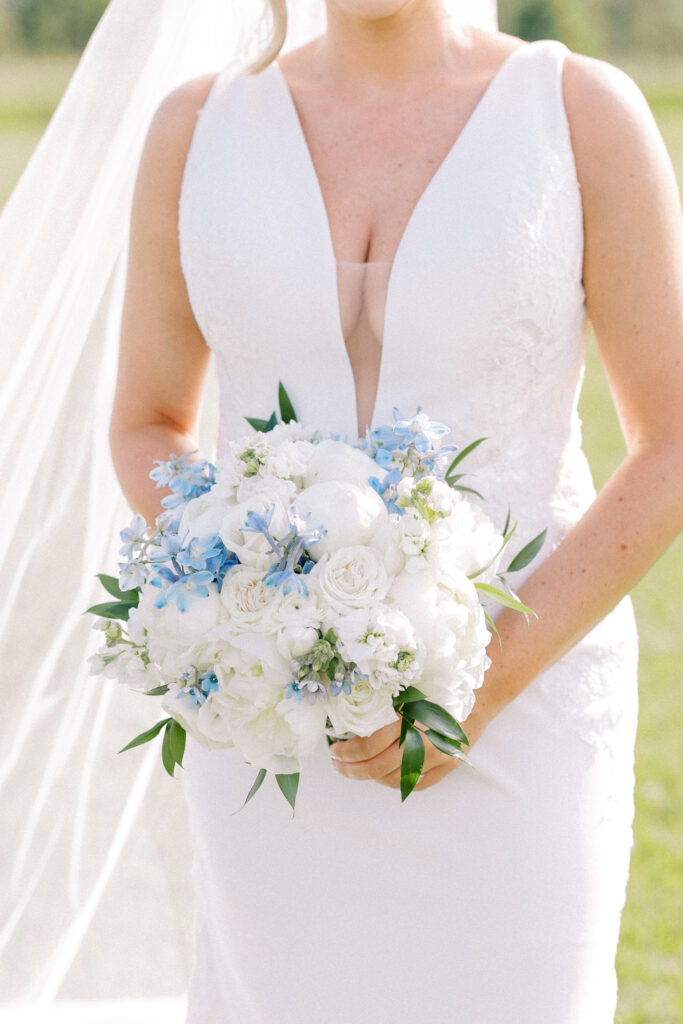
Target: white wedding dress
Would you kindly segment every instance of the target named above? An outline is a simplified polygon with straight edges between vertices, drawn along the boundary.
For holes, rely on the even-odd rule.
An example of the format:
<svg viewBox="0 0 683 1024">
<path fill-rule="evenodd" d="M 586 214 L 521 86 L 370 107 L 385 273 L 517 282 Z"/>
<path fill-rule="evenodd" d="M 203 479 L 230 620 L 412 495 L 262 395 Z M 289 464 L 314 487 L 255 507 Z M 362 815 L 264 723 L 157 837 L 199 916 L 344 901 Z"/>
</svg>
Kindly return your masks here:
<svg viewBox="0 0 683 1024">
<path fill-rule="evenodd" d="M 190 743 L 185 777 L 193 831 L 197 934 L 188 1021 L 192 1024 L 398 1024 L 428 1021 L 496 1024 L 609 1024 L 617 1001 L 614 961 L 631 844 L 637 648 L 631 604 L 627 598 L 575 648 L 529 686 L 488 728 L 465 765 L 402 805 L 398 791 L 336 775 L 324 744 L 303 770 L 294 819 L 271 776 L 247 808 L 235 816 L 256 774 L 234 751 L 208 752 Z M 581 446 L 577 399 L 583 371 L 585 310 L 582 282 L 582 205 L 562 96 L 563 45 L 552 40 L 522 46 L 506 59 L 413 211 L 392 266 L 336 265 L 324 202 L 291 94 L 277 63 L 256 76 L 218 77 L 198 120 L 186 167 L 179 214 L 182 265 L 196 319 L 216 357 L 221 390 L 220 448 L 250 430 L 244 416 L 268 417 L 276 406 L 278 380 L 286 384 L 299 420 L 353 439 L 358 435 L 355 367 L 381 365 L 371 426 L 393 422 L 392 407 L 411 417 L 420 404 L 432 419 L 450 424 L 454 444 L 489 437 L 465 465 L 501 526 L 509 502 L 520 523 L 520 545 L 547 525 L 546 556 L 580 517 L 595 494 Z"/>
</svg>

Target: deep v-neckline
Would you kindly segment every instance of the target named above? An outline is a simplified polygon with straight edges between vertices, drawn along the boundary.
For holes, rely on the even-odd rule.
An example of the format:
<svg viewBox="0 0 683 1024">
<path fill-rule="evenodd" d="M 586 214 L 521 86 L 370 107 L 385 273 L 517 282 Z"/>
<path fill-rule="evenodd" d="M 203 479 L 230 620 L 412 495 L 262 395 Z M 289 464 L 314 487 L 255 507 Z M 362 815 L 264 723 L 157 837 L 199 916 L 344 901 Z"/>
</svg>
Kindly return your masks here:
<svg viewBox="0 0 683 1024">
<path fill-rule="evenodd" d="M 402 232 L 392 261 L 378 261 L 391 263 L 386 292 L 381 354 L 369 426 L 372 430 L 386 372 L 388 341 L 392 340 L 389 328 L 392 320 L 394 281 L 410 236 L 419 220 L 422 210 L 463 147 L 476 122 L 482 117 L 505 73 L 512 64 L 516 54 L 533 44 L 521 44 L 507 54 L 490 79 L 464 124 L 414 204 Z M 330 295 L 334 296 L 335 333 L 343 346 L 352 383 L 355 402 L 355 427 L 358 431 L 358 388 L 343 329 L 338 277 L 338 262 L 336 255 L 330 221 L 320 181 L 292 92 L 279 63 L 275 59 L 263 74 L 271 73 L 272 80 L 276 81 L 293 125 L 295 136 L 304 167 L 311 183 L 311 191 L 315 202 L 325 241 L 325 272 Z"/>
</svg>

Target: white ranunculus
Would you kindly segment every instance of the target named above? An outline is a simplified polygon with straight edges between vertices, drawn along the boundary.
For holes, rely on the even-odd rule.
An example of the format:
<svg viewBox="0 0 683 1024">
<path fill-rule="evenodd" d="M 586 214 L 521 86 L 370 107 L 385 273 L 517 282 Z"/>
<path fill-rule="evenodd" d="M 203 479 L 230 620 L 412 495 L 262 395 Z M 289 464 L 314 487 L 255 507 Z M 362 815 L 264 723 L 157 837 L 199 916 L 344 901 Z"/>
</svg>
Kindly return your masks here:
<svg viewBox="0 0 683 1024">
<path fill-rule="evenodd" d="M 320 627 L 325 616 L 325 611 L 320 594 L 314 588 L 308 588 L 309 593 L 308 597 L 295 591 L 285 594 L 280 593 L 279 600 L 273 610 L 273 622 L 282 625 L 295 624 L 299 626 L 305 626 Z"/>
<path fill-rule="evenodd" d="M 344 442 L 332 439 L 326 439 L 317 444 L 309 461 L 306 478 L 306 485 L 331 481 L 346 483 L 353 483 L 359 486 L 367 486 L 369 477 L 377 477 L 381 480 L 385 472 L 365 452 L 350 446 Z"/>
<path fill-rule="evenodd" d="M 391 581 L 375 549 L 364 545 L 353 545 L 338 549 L 317 564 L 310 572 L 311 584 L 320 594 L 326 606 L 339 614 L 347 614 L 355 610 L 371 608 L 385 597 Z"/>
<path fill-rule="evenodd" d="M 312 560 L 317 561 L 326 553 L 332 554 L 339 549 L 353 545 L 366 545 L 387 521 L 388 515 L 384 502 L 371 487 L 362 488 L 355 485 L 331 480 L 313 484 L 302 491 L 293 502 L 298 514 L 305 518 L 310 515 L 310 523 L 324 525 L 327 533 L 309 549 Z"/>
<path fill-rule="evenodd" d="M 298 625 L 294 624 L 279 627 L 276 640 L 278 651 L 288 662 L 311 650 L 319 638 L 318 629 L 305 625 Z"/>
<path fill-rule="evenodd" d="M 335 733 L 340 736 L 349 731 L 358 736 L 367 736 L 398 719 L 392 703 L 392 688 L 389 684 L 376 689 L 368 682 L 362 680 L 352 686 L 350 695 L 342 691 L 338 696 L 332 697 L 326 705 L 327 713 Z"/>
<path fill-rule="evenodd" d="M 252 511 L 262 515 L 272 506 L 273 510 L 269 531 L 276 540 L 282 539 L 289 529 L 288 505 L 297 488 L 285 481 L 280 481 L 278 486 L 267 487 L 261 486 L 256 494 L 248 501 L 239 503 L 227 512 L 220 531 L 220 536 L 227 549 L 235 553 L 241 563 L 263 571 L 268 569 L 276 558 L 265 535 L 260 531 L 250 531 L 242 529 L 248 513 Z"/>
</svg>

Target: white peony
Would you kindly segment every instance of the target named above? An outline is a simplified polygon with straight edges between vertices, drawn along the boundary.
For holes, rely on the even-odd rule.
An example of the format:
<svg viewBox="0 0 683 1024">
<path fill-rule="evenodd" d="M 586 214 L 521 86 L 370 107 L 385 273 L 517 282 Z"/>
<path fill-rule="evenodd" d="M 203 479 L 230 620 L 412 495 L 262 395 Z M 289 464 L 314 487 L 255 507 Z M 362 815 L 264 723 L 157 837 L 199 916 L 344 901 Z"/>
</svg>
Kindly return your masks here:
<svg viewBox="0 0 683 1024">
<path fill-rule="evenodd" d="M 344 547 L 368 544 L 379 529 L 387 522 L 388 514 L 385 504 L 377 493 L 370 487 L 362 488 L 355 485 L 331 480 L 314 484 L 304 489 L 294 501 L 297 513 L 305 518 L 310 515 L 310 522 L 323 524 L 327 531 L 320 541 L 310 546 L 311 559 L 316 561 L 326 553 L 333 553 Z"/>
<path fill-rule="evenodd" d="M 385 472 L 364 452 L 338 440 L 326 439 L 317 444 L 309 460 L 306 477 L 306 486 L 329 481 L 344 483 L 352 483 L 365 488 L 370 477 L 377 477 L 381 480 Z"/>
<path fill-rule="evenodd" d="M 352 545 L 339 549 L 316 564 L 309 574 L 311 587 L 318 591 L 326 607 L 342 615 L 358 609 L 368 609 L 384 599 L 391 582 L 390 578 L 376 551 L 371 547 L 360 545 Z"/>
<path fill-rule="evenodd" d="M 184 545 L 188 544 L 191 539 L 207 537 L 219 533 L 224 518 L 230 506 L 226 501 L 218 499 L 213 490 L 205 493 L 193 499 L 186 505 L 179 525 L 178 534 Z"/>
<path fill-rule="evenodd" d="M 362 680 L 352 686 L 350 695 L 342 691 L 337 697 L 332 697 L 326 705 L 327 713 L 335 733 L 341 736 L 348 731 L 358 736 L 367 736 L 398 719 L 392 703 L 392 687 L 388 684 L 376 689 L 368 682 Z"/>
<path fill-rule="evenodd" d="M 187 611 L 181 612 L 173 601 L 160 609 L 153 607 L 160 590 L 150 584 L 143 587 L 138 608 L 135 616 L 136 624 L 134 628 L 143 628 L 147 634 L 146 640 L 151 659 L 160 664 L 164 676 L 178 674 L 188 663 L 201 660 L 212 661 L 206 650 L 207 636 L 219 622 L 221 604 L 217 584 L 209 584 L 209 594 L 205 597 L 194 596 Z"/>
<path fill-rule="evenodd" d="M 455 502 L 450 516 L 432 523 L 430 538 L 425 557 L 429 565 L 436 569 L 440 566 L 456 568 L 468 577 L 492 563 L 478 579 L 487 583 L 496 575 L 500 558 L 498 553 L 503 541 L 502 536 L 485 513 L 467 500 L 463 499 Z"/>
</svg>

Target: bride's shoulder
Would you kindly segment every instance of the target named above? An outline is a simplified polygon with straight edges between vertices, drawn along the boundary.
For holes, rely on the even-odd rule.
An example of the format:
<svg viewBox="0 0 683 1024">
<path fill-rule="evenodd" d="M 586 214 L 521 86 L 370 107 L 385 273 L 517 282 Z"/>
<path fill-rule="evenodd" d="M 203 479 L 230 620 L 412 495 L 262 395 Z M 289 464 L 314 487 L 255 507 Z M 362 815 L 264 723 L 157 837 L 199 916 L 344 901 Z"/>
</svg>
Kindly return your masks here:
<svg viewBox="0 0 683 1024">
<path fill-rule="evenodd" d="M 217 78 L 219 73 L 215 72 L 193 78 L 182 83 L 165 96 L 156 109 L 151 121 L 148 133 L 148 144 L 155 147 L 186 150 L 189 146 L 199 113 L 205 104 Z"/>
<path fill-rule="evenodd" d="M 571 52 L 566 55 L 563 76 L 564 101 L 581 187 L 601 191 L 608 180 L 616 187 L 620 179 L 647 176 L 647 167 L 655 167 L 668 159 L 657 124 L 645 97 L 637 84 L 625 71 L 607 61 Z"/>
</svg>

